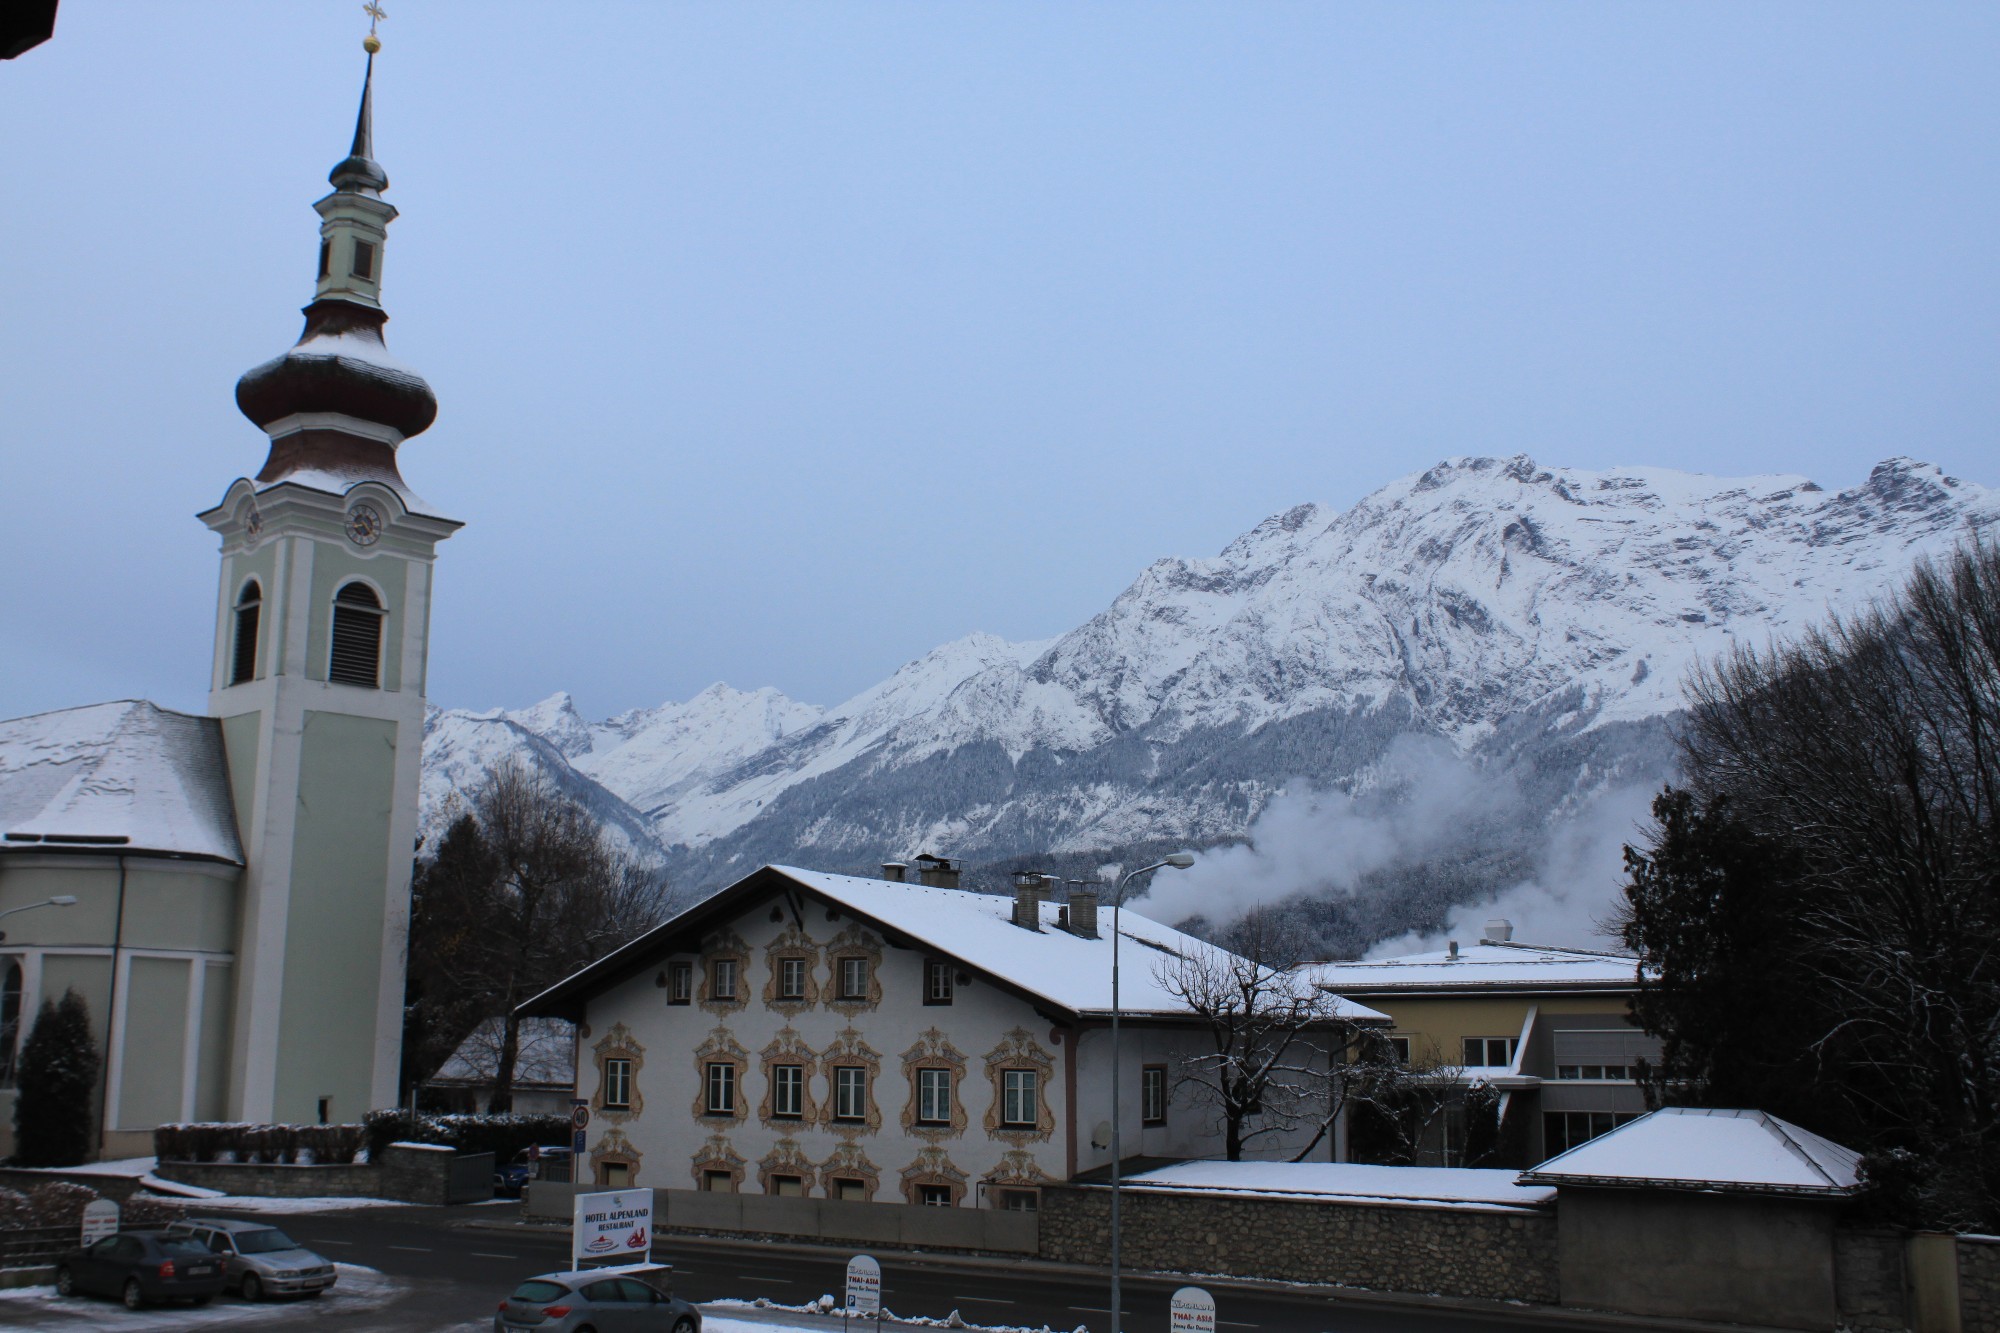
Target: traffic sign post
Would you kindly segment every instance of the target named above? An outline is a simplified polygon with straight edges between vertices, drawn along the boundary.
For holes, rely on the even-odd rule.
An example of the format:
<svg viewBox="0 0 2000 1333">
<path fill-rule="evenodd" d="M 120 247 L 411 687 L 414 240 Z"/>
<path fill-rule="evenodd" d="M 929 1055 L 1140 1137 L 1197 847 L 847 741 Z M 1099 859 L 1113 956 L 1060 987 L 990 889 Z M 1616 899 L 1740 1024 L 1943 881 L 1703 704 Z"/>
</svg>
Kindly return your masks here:
<svg viewBox="0 0 2000 1333">
<path fill-rule="evenodd" d="M 872 1256 L 858 1255 L 850 1259 L 846 1272 L 845 1300 L 843 1307 L 843 1330 L 847 1325 L 848 1319 L 857 1314 L 869 1315 L 879 1326 L 881 1315 L 881 1277 L 879 1264 Z"/>
<path fill-rule="evenodd" d="M 576 1179 L 576 1168 L 586 1151 L 586 1132 L 591 1118 L 588 1100 L 579 1098 L 572 1100 L 571 1106 L 572 1150 L 573 1157 L 572 1168 L 572 1180 Z"/>
<path fill-rule="evenodd" d="M 1175 1290 L 1170 1301 L 1170 1333 L 1216 1333 L 1217 1322 L 1215 1301 L 1211 1294 L 1200 1288 L 1190 1286 Z"/>
</svg>

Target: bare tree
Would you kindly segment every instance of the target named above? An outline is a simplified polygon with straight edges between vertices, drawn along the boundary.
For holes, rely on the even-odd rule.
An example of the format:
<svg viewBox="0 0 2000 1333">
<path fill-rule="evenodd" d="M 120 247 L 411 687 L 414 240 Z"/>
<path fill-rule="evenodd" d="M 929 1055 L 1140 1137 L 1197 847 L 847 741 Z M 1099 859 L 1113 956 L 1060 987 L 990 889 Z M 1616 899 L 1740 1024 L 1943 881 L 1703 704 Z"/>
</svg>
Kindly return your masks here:
<svg viewBox="0 0 2000 1333">
<path fill-rule="evenodd" d="M 1263 1138 L 1309 1136 L 1291 1160 L 1302 1161 L 1332 1132 L 1344 1109 L 1357 1099 L 1382 1097 L 1403 1078 L 1386 1042 L 1340 1014 L 1340 1000 L 1320 988 L 1298 966 L 1297 937 L 1268 912 L 1253 912 L 1229 935 L 1233 950 L 1200 950 L 1161 959 L 1155 966 L 1155 977 L 1202 1021 L 1209 1048 L 1181 1058 L 1175 1089 L 1213 1113 L 1222 1129 L 1226 1159 L 1241 1160 L 1244 1150 Z"/>
<path fill-rule="evenodd" d="M 2000 649 L 2000 550 L 1974 540 L 1943 565 L 1921 565 L 1896 602 L 1766 652 L 1741 651 L 1699 673 L 1692 682 L 1682 759 L 1687 786 L 1661 794 L 1653 837 L 1628 853 L 1626 939 L 1650 964 L 1634 1010 L 1665 1041 L 1655 1093 L 1670 1099 L 1762 1106 L 1867 1151 L 1867 1170 L 1907 1219 L 1927 1225 L 2000 1226 Z"/>
<path fill-rule="evenodd" d="M 657 924 L 667 905 L 664 877 L 608 848 L 590 812 L 558 791 L 546 776 L 511 758 L 495 770 L 474 801 L 472 814 L 455 823 L 419 880 L 412 921 L 412 974 L 435 1015 L 453 1017 L 458 1040 L 485 1018 L 500 1019 L 490 1112 L 510 1111 L 521 1032 L 516 1006 L 551 984 Z"/>
</svg>

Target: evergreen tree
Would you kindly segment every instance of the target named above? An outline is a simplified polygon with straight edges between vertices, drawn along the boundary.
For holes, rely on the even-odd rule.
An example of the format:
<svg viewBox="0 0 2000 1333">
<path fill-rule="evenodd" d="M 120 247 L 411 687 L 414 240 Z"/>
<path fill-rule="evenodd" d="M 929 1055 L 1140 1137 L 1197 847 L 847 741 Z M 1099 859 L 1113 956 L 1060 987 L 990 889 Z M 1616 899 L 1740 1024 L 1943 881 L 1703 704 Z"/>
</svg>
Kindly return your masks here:
<svg viewBox="0 0 2000 1333">
<path fill-rule="evenodd" d="M 88 1159 L 93 1139 L 92 1103 L 99 1083 L 101 1059 L 91 1034 L 88 1006 L 72 988 L 66 991 L 60 1002 L 45 1001 L 22 1048 L 17 1067 L 18 1096 L 14 1114 L 17 1165 L 47 1167 L 78 1165 Z"/>
</svg>

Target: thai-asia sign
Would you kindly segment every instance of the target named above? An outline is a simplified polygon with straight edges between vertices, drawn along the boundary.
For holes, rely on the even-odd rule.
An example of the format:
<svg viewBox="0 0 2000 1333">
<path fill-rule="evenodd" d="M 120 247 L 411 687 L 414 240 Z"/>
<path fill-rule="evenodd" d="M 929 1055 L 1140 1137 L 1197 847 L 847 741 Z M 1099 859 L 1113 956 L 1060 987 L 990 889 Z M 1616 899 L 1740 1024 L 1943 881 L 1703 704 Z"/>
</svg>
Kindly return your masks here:
<svg viewBox="0 0 2000 1333">
<path fill-rule="evenodd" d="M 576 1195 L 574 1202 L 572 1245 L 573 1267 L 649 1261 L 652 1232 L 653 1194 L 649 1188 Z"/>
<path fill-rule="evenodd" d="M 850 1315 L 879 1315 L 881 1300 L 881 1279 L 879 1263 L 868 1255 L 856 1255 L 848 1262 L 846 1273 L 846 1295 L 845 1308 Z"/>
<path fill-rule="evenodd" d="M 82 1213 L 81 1230 L 81 1244 L 87 1247 L 99 1239 L 117 1234 L 120 1224 L 120 1209 L 117 1203 L 104 1199 L 98 1199 L 86 1205 Z"/>
<path fill-rule="evenodd" d="M 1170 1301 L 1170 1333 L 1216 1333 L 1216 1308 L 1214 1298 L 1203 1289 L 1196 1287 L 1183 1287 L 1174 1292 Z"/>
</svg>

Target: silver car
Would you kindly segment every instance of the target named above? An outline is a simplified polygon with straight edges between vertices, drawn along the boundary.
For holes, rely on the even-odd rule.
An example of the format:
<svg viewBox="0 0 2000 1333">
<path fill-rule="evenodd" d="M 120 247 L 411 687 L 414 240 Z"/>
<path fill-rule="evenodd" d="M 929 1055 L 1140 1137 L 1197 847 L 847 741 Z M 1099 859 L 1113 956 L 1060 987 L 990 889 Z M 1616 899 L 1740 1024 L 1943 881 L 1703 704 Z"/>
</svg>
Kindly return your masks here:
<svg viewBox="0 0 2000 1333">
<path fill-rule="evenodd" d="M 331 1261 L 303 1247 L 280 1230 L 263 1222 L 198 1217 L 177 1222 L 168 1227 L 168 1234 L 191 1237 L 224 1260 L 225 1290 L 240 1292 L 246 1300 L 256 1301 L 267 1295 L 319 1295 L 336 1284 L 336 1271 Z"/>
<path fill-rule="evenodd" d="M 578 1333 L 586 1328 L 599 1333 L 700 1333 L 701 1315 L 694 1305 L 673 1296 L 663 1283 L 668 1270 L 662 1265 L 549 1273 L 523 1281 L 497 1311 L 493 1327 L 496 1333 Z"/>
</svg>

